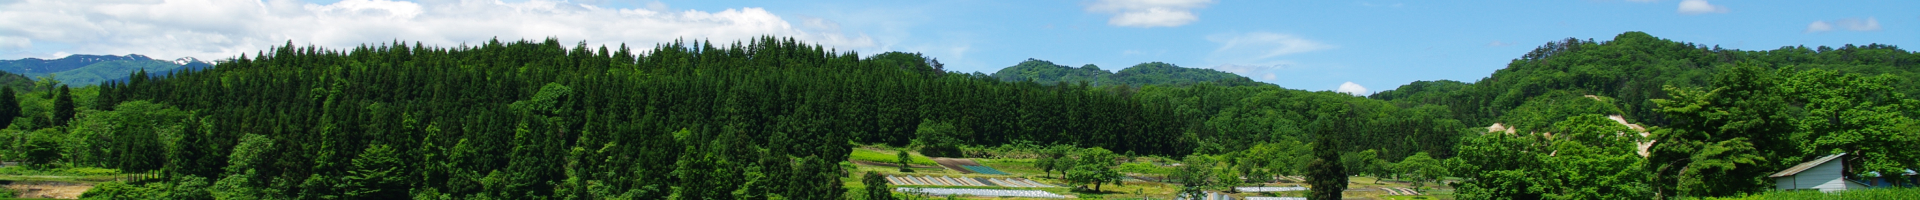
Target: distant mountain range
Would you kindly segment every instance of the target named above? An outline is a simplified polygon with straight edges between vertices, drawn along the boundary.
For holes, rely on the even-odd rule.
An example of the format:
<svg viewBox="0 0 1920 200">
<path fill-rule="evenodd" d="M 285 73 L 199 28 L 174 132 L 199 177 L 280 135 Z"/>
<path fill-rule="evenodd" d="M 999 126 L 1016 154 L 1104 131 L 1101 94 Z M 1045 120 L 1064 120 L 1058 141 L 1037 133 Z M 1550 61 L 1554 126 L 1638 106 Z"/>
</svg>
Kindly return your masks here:
<svg viewBox="0 0 1920 200">
<path fill-rule="evenodd" d="M 1061 83 L 1074 84 L 1085 82 L 1094 86 L 1119 85 L 1123 84 L 1132 86 L 1155 85 L 1169 85 L 1182 86 L 1205 82 L 1212 82 L 1217 85 L 1231 86 L 1248 85 L 1261 85 L 1266 83 L 1255 82 L 1248 78 L 1234 74 L 1211 69 L 1187 68 L 1160 62 L 1151 62 L 1138 64 L 1115 73 L 1100 69 L 1098 66 L 1090 64 L 1077 68 L 1054 64 L 1050 61 L 1030 59 L 1006 68 L 989 75 L 1003 81 L 1032 81 L 1048 85 Z"/>
<path fill-rule="evenodd" d="M 49 60 L 37 58 L 28 58 L 16 60 L 0 60 L 0 71 L 36 78 L 45 77 L 50 75 L 60 82 L 76 86 L 97 84 L 106 81 L 124 79 L 135 71 L 144 70 L 151 74 L 161 74 L 182 69 L 195 69 L 211 67 L 213 63 L 189 57 L 167 60 L 151 58 L 143 55 L 129 54 L 124 56 L 108 55 L 80 55 L 76 54 L 62 58 Z"/>
</svg>

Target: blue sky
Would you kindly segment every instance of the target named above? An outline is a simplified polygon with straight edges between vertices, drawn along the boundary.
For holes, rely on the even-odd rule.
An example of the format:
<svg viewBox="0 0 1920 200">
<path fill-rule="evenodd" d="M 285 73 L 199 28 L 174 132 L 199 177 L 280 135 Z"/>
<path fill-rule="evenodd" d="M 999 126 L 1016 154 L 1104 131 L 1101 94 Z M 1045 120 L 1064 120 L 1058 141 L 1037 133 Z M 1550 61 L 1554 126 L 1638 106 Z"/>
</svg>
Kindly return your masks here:
<svg viewBox="0 0 1920 200">
<path fill-rule="evenodd" d="M 593 45 L 625 43 L 640 46 L 680 38 L 702 38 L 723 41 L 760 35 L 783 35 L 867 54 L 889 51 L 919 52 L 942 60 L 950 70 L 990 72 L 1033 58 L 1070 66 L 1093 64 L 1115 71 L 1138 63 L 1160 61 L 1187 67 L 1220 69 L 1294 89 L 1334 90 L 1349 82 L 1375 92 L 1418 80 L 1478 80 L 1542 43 L 1567 38 L 1607 40 L 1624 31 L 1641 31 L 1667 39 L 1748 50 L 1762 50 L 1797 45 L 1890 44 L 1913 49 L 1920 44 L 1920 1 L 1567 0 L 1563 1 L 1221 1 L 1210 0 L 968 1 L 660 1 L 424 0 L 420 1 L 336 0 L 174 0 L 139 3 L 116 2 L 102 3 L 24 0 L 0 6 L 0 59 L 47 58 L 70 54 L 143 54 L 161 58 L 176 57 L 224 58 L 288 42 L 336 47 L 401 40 L 452 46 L 497 37 L 504 39 L 558 37 L 564 41 L 586 40 Z"/>
</svg>

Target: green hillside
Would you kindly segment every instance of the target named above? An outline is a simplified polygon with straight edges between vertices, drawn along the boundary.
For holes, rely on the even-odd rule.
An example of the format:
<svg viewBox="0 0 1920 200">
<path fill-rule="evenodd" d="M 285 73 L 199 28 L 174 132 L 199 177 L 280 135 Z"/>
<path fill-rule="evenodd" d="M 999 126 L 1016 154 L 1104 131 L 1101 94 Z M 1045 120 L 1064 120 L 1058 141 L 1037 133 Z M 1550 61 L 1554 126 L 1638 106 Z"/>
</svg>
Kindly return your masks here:
<svg viewBox="0 0 1920 200">
<path fill-rule="evenodd" d="M 156 60 L 121 60 L 117 61 L 109 61 L 96 63 L 83 67 L 51 74 L 55 79 L 67 84 L 80 85 L 91 85 L 101 83 L 110 80 L 125 79 L 128 75 L 137 71 L 144 70 L 150 73 L 164 72 L 171 71 L 182 68 L 183 66 L 168 62 Z"/>
<path fill-rule="evenodd" d="M 1033 59 L 1031 58 L 1014 66 L 1006 67 L 990 75 L 1002 81 L 1016 82 L 1029 80 L 1046 85 L 1062 83 L 1076 84 L 1082 82 L 1095 86 L 1131 85 L 1135 86 L 1152 85 L 1184 86 L 1204 82 L 1211 82 L 1218 85 L 1232 86 L 1265 84 L 1256 82 L 1242 76 L 1210 69 L 1186 68 L 1167 63 L 1157 62 L 1142 63 L 1121 70 L 1117 73 L 1109 72 L 1091 64 L 1076 68 L 1055 64 L 1049 61 Z"/>
</svg>

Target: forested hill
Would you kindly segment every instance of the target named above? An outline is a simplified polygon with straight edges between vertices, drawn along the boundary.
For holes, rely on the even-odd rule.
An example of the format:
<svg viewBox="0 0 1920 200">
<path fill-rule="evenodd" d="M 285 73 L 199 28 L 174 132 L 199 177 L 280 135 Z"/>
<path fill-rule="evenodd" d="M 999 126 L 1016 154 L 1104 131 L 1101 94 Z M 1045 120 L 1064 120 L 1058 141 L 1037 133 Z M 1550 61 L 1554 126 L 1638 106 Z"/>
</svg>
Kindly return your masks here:
<svg viewBox="0 0 1920 200">
<path fill-rule="evenodd" d="M 1588 95 L 1612 98 L 1622 113 L 1631 121 L 1653 126 L 1667 126 L 1673 122 L 1655 111 L 1654 99 L 1671 98 L 1662 87 L 1702 87 L 1726 66 L 1746 64 L 1772 69 L 1806 70 L 1823 69 L 1848 74 L 1874 75 L 1887 74 L 1893 77 L 1896 91 L 1911 96 L 1920 94 L 1920 55 L 1888 45 L 1870 44 L 1862 46 L 1821 47 L 1789 46 L 1772 50 L 1746 51 L 1661 39 L 1642 32 L 1625 32 L 1608 41 L 1580 40 L 1571 38 L 1546 44 L 1511 62 L 1506 68 L 1495 71 L 1491 76 L 1469 83 L 1448 80 L 1419 81 L 1374 94 L 1370 98 L 1405 103 L 1447 105 L 1465 122 L 1479 127 L 1494 123 L 1524 121 L 1510 112 L 1536 112 L 1517 109 L 1549 107 L 1546 102 L 1570 102 Z M 1538 101 L 1543 106 L 1524 106 Z M 1564 117 L 1572 113 L 1562 113 L 1552 117 Z M 1546 127 L 1538 123 L 1531 128 Z"/>
<path fill-rule="evenodd" d="M 58 60 L 40 60 L 40 58 L 25 58 L 25 60 L 0 60 L 0 71 L 6 71 L 29 77 L 52 77 L 61 83 L 69 83 L 69 85 L 94 85 L 108 81 L 121 81 L 136 71 L 148 71 L 148 73 L 165 73 L 179 69 L 200 69 L 200 67 L 210 67 L 214 64 L 193 58 L 179 58 L 179 60 L 155 60 L 139 54 L 127 54 L 127 56 L 88 56 L 88 54 L 74 54 Z"/>
<path fill-rule="evenodd" d="M 336 49 L 287 45 L 206 68 L 165 73 L 136 72 L 124 80 L 70 89 L 51 81 L 33 81 L 35 90 L 17 95 L 17 110 L 0 103 L 0 119 L 13 119 L 0 138 L 14 145 L 0 152 L 33 167 L 107 168 L 140 175 L 132 183 L 108 182 L 95 187 L 96 194 L 157 199 L 209 199 L 226 196 L 278 199 L 843 199 L 854 145 L 902 147 L 933 157 L 994 157 L 1001 153 L 1048 154 L 1065 161 L 1072 148 L 1111 154 L 1186 157 L 1185 161 L 1221 160 L 1197 169 L 1227 177 L 1411 175 L 1413 165 L 1427 181 L 1452 176 L 1460 199 L 1650 199 L 1667 196 L 1722 196 L 1766 190 L 1765 174 L 1812 156 L 1841 152 L 1879 160 L 1849 160 L 1851 169 L 1882 172 L 1920 167 L 1920 152 L 1911 146 L 1920 135 L 1920 101 L 1913 100 L 1916 54 L 1883 45 L 1736 51 L 1665 40 L 1630 31 L 1606 42 L 1571 40 L 1549 43 L 1478 82 L 1422 81 L 1364 98 L 1337 92 L 1288 89 L 1217 71 L 1146 62 L 1108 75 L 1094 66 L 1071 68 L 1033 59 L 991 76 L 945 72 L 936 60 L 912 53 L 890 52 L 867 56 L 774 37 L 735 42 L 675 42 L 646 49 L 562 44 L 556 39 L 435 47 L 401 42 Z M 1653 128 L 1644 137 L 1604 116 L 1616 114 Z M 1513 125 L 1515 133 L 1491 134 L 1483 127 L 1495 122 Z M 1108 169 L 1086 164 L 1074 177 Z"/>
<path fill-rule="evenodd" d="M 1016 65 L 1004 68 L 990 75 L 995 78 L 1007 82 L 1032 81 L 1047 85 L 1063 83 L 1074 84 L 1085 82 L 1094 86 L 1131 85 L 1135 86 L 1152 85 L 1185 86 L 1203 82 L 1211 82 L 1217 85 L 1230 86 L 1253 85 L 1271 85 L 1254 81 L 1242 76 L 1210 69 L 1186 68 L 1167 63 L 1157 62 L 1142 63 L 1121 70 L 1117 73 L 1106 71 L 1093 64 L 1087 64 L 1077 68 L 1054 64 L 1050 61 L 1030 59 Z"/>
<path fill-rule="evenodd" d="M 65 136 L 101 139 L 74 149 L 104 149 L 73 154 L 72 165 L 118 168 L 133 171 L 161 170 L 203 180 L 172 180 L 178 184 L 234 184 L 249 187 L 243 195 L 293 198 L 404 199 L 410 195 L 443 194 L 457 199 L 632 198 L 716 199 L 779 194 L 790 199 L 841 199 L 838 163 L 847 160 L 852 143 L 907 145 L 928 139 L 926 126 L 947 127 L 930 153 L 964 144 L 1002 144 L 1020 141 L 1104 147 L 1119 152 L 1177 155 L 1191 149 L 1177 140 L 1180 125 L 1169 105 L 1136 102 L 1130 88 L 1096 88 L 1007 82 L 933 70 L 930 58 L 894 52 L 864 58 L 853 52 L 835 52 L 785 39 L 764 38 L 743 43 L 720 44 L 703 42 L 664 44 L 639 55 L 625 47 L 562 46 L 557 40 L 512 42 L 494 41 L 471 47 L 447 48 L 397 44 L 337 49 L 285 46 L 264 55 L 245 56 L 209 69 L 156 76 L 137 74 L 127 81 L 102 84 L 86 112 L 72 127 L 102 127 Z M 170 123 L 113 123 L 135 113 Z M 156 135 L 154 128 L 183 127 L 185 136 Z M 25 131 L 37 125 L 14 125 Z"/>
<path fill-rule="evenodd" d="M 76 54 L 61 58 L 49 60 L 36 58 L 28 58 L 17 60 L 0 60 L 0 71 L 23 75 L 31 77 L 41 77 L 50 76 L 63 83 L 82 85 L 90 85 L 111 80 L 120 80 L 124 79 L 133 72 L 142 70 L 152 73 L 163 73 L 181 69 L 194 69 L 208 67 L 213 64 L 190 57 L 171 60 L 160 60 L 137 54 L 131 54 L 123 56 L 109 55 L 84 55 Z"/>
<path fill-rule="evenodd" d="M 1790 46 L 1772 50 L 1748 51 L 1666 40 L 1639 32 L 1625 32 L 1608 41 L 1570 39 L 1544 44 L 1487 77 L 1470 83 L 1445 80 L 1416 82 L 1369 96 L 1398 105 L 1444 107 L 1459 120 L 1477 128 L 1502 123 L 1510 132 L 1490 133 L 1488 129 L 1469 129 L 1454 148 L 1458 161 L 1453 175 L 1469 180 L 1455 184 L 1460 199 L 1646 199 L 1728 196 L 1763 192 L 1775 188 L 1768 175 L 1810 159 L 1844 153 L 1848 180 L 1868 180 L 1874 174 L 1897 174 L 1920 167 L 1920 151 L 1915 151 L 1920 102 L 1912 98 L 1920 89 L 1915 80 L 1920 77 L 1920 55 L 1888 45 L 1825 47 Z M 1645 131 L 1607 119 L 1606 115 L 1623 115 L 1626 122 L 1644 125 Z"/>
</svg>

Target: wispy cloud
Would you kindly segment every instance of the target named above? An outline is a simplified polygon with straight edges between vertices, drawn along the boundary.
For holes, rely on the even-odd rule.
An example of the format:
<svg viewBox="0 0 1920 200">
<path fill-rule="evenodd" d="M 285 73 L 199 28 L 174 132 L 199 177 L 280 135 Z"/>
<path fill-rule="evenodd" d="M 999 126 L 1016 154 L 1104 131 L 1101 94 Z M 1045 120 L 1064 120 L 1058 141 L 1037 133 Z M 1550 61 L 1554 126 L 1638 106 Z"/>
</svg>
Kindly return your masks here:
<svg viewBox="0 0 1920 200">
<path fill-rule="evenodd" d="M 1264 32 L 1251 32 L 1247 33 L 1231 33 L 1210 35 L 1206 39 L 1221 45 L 1215 50 L 1214 55 L 1241 57 L 1249 59 L 1265 59 L 1284 55 L 1316 51 L 1334 48 L 1334 46 L 1287 34 Z"/>
<path fill-rule="evenodd" d="M 1808 25 L 1804 33 L 1812 33 L 1833 31 L 1836 28 L 1852 31 L 1877 31 L 1883 29 L 1875 18 L 1869 17 L 1864 19 L 1856 18 L 1851 18 L 1826 21 L 1814 21 Z"/>
<path fill-rule="evenodd" d="M 1510 46 L 1514 44 L 1512 43 L 1508 43 L 1497 40 L 1495 40 L 1486 45 L 1492 47 L 1497 47 Z"/>
<path fill-rule="evenodd" d="M 1393 7 L 1395 8 L 1402 7 L 1406 4 L 1402 3 L 1382 3 L 1378 4 L 1369 2 L 1361 2 L 1360 5 L 1367 7 Z"/>
<path fill-rule="evenodd" d="M 192 56 L 206 58 L 223 58 L 262 50 L 291 41 L 297 44 L 312 44 L 341 48 L 363 44 L 404 40 L 445 46 L 480 43 L 496 37 L 502 40 L 536 39 L 555 37 L 567 41 L 587 41 L 596 46 L 626 43 L 644 49 L 655 44 L 681 39 L 728 41 L 768 35 L 792 36 L 844 50 L 876 47 L 874 40 L 864 34 L 839 32 L 836 23 L 818 19 L 805 19 L 796 23 L 759 8 L 742 8 L 717 11 L 671 10 L 656 1 L 638 9 L 605 8 L 590 4 L 548 0 L 533 0 L 513 3 L 481 0 L 436 1 L 342 0 L 328 5 L 282 0 L 64 1 L 60 0 L 24 0 L 0 5 L 0 18 L 33 20 L 0 20 L 0 45 L 54 43 L 71 44 L 61 48 L 40 50 L 93 54 L 123 54 L 136 53 L 159 57 Z"/>
<path fill-rule="evenodd" d="M 1679 4 L 1677 11 L 1682 14 L 1691 14 L 1725 13 L 1730 10 L 1723 6 L 1711 4 L 1705 0 L 1682 0 Z"/>
<path fill-rule="evenodd" d="M 1213 2 L 1213 0 L 1098 0 L 1087 5 L 1086 10 L 1092 12 L 1111 13 L 1115 15 L 1110 18 L 1108 23 L 1115 26 L 1147 28 L 1156 27 L 1174 27 L 1184 25 L 1198 20 L 1198 16 L 1194 14 L 1193 10 L 1205 7 Z"/>
<path fill-rule="evenodd" d="M 1228 33 L 1209 35 L 1206 39 L 1219 45 L 1216 49 L 1207 56 L 1206 61 L 1218 64 L 1213 69 L 1267 80 L 1271 80 L 1275 78 L 1276 71 L 1295 68 L 1299 64 L 1281 57 L 1288 55 L 1318 51 L 1335 48 L 1335 46 L 1288 34 L 1265 32 L 1249 32 L 1247 33 Z"/>
<path fill-rule="evenodd" d="M 1255 65 L 1253 64 L 1222 64 L 1210 68 L 1215 70 L 1232 73 L 1267 81 L 1271 81 L 1277 78 L 1276 70 L 1284 69 L 1289 66 L 1285 64 Z"/>
</svg>

